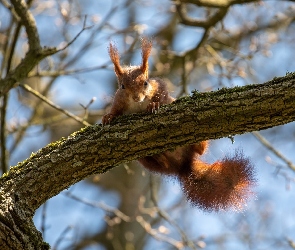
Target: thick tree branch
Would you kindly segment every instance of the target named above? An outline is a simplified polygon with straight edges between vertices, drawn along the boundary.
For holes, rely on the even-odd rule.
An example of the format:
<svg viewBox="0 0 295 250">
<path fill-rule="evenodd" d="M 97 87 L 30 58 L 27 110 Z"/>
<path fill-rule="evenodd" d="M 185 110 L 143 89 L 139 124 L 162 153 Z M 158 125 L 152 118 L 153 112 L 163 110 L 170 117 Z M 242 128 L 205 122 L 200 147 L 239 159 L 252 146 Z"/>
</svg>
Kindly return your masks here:
<svg viewBox="0 0 295 250">
<path fill-rule="evenodd" d="M 177 147 L 209 139 L 215 139 L 237 134 L 259 130 L 287 123 L 295 120 L 295 74 L 291 74 L 285 77 L 276 78 L 268 83 L 220 90 L 215 92 L 203 93 L 194 93 L 192 97 L 181 98 L 173 104 L 162 108 L 159 114 L 137 114 L 121 117 L 111 126 L 96 125 L 87 127 L 65 139 L 49 145 L 10 171 L 9 176 L 23 171 L 29 167 L 38 166 L 38 170 L 43 171 L 41 167 L 52 167 L 61 174 L 66 171 L 71 173 L 75 176 L 63 176 L 63 185 L 67 187 L 93 173 L 104 173 L 114 165 L 134 160 L 141 157 Z M 37 208 L 50 197 L 35 198 L 33 210 Z M 62 187 L 51 187 L 52 197 L 65 188 Z M 46 182 L 51 186 L 50 181 L 43 181 L 43 188 L 47 191 Z M 53 172 L 45 174 L 48 178 Z M 71 169 L 66 168 L 71 165 Z"/>
<path fill-rule="evenodd" d="M 41 50 L 41 48 L 39 36 L 35 20 L 33 16 L 29 10 L 27 4 L 25 0 L 10 0 L 13 5 L 15 11 L 19 17 L 21 19 L 18 21 L 24 25 L 28 36 L 28 41 L 30 49 Z"/>
<path fill-rule="evenodd" d="M 264 84 L 224 89 L 215 92 L 203 93 L 194 92 L 192 96 L 183 98 L 170 105 L 163 107 L 158 114 L 137 114 L 119 117 L 112 126 L 105 126 L 97 125 L 87 127 L 73 134 L 67 138 L 51 144 L 40 150 L 29 158 L 12 169 L 0 179 L 0 193 L 1 197 L 0 210 L 0 235 L 7 235 L 9 227 L 14 233 L 16 228 L 24 232 L 31 232 L 25 237 L 21 235 L 14 235 L 13 241 L 17 241 L 28 249 L 46 249 L 46 245 L 41 244 L 42 239 L 36 230 L 33 232 L 31 220 L 35 210 L 48 199 L 81 180 L 92 174 L 106 172 L 119 164 L 131 161 L 147 155 L 151 155 L 183 145 L 195 143 L 204 140 L 221 138 L 229 135 L 240 134 L 284 124 L 295 120 L 295 74 L 290 74 L 285 77 L 277 78 Z M 29 242 L 39 242 L 37 248 Z M 35 237 L 33 241 L 30 237 Z"/>
<path fill-rule="evenodd" d="M 224 18 L 227 13 L 229 9 L 228 7 L 220 7 L 213 15 L 209 16 L 206 20 L 196 19 L 192 18 L 187 15 L 186 6 L 180 2 L 176 2 L 176 9 L 179 15 L 181 23 L 186 25 L 191 26 L 206 28 L 207 29 L 213 26 Z"/>
<path fill-rule="evenodd" d="M 1 96 L 6 93 L 12 88 L 14 87 L 14 84 L 24 79 L 31 70 L 44 58 L 56 52 L 56 48 L 47 48 L 49 49 L 41 50 L 35 50 L 31 51 L 31 49 L 22 60 L 20 64 L 13 70 L 9 72 L 9 73 L 4 79 L 0 79 L 0 96 Z"/>
</svg>

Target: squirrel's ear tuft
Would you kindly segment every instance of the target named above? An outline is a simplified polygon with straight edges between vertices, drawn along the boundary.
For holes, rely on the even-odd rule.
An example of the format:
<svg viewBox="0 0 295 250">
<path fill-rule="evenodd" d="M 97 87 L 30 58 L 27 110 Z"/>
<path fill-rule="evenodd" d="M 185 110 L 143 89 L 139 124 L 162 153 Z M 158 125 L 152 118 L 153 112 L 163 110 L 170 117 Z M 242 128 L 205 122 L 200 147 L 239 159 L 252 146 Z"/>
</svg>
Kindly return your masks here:
<svg viewBox="0 0 295 250">
<path fill-rule="evenodd" d="M 110 43 L 109 46 L 108 50 L 109 52 L 110 57 L 114 65 L 114 68 L 115 72 L 118 77 L 122 75 L 123 74 L 123 70 L 120 64 L 120 56 L 118 50 L 114 44 Z"/>
<path fill-rule="evenodd" d="M 142 73 L 148 77 L 148 60 L 152 47 L 152 41 L 147 38 L 142 38 L 141 44 L 142 50 L 142 63 L 141 67 Z"/>
</svg>

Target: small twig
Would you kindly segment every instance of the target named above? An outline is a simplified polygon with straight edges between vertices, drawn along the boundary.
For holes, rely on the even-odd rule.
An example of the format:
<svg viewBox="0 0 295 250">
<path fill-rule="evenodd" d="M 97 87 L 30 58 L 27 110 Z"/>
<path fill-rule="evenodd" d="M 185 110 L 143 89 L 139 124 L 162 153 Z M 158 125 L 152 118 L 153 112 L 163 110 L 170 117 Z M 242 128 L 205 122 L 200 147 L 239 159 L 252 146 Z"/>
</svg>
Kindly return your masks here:
<svg viewBox="0 0 295 250">
<path fill-rule="evenodd" d="M 64 230 L 60 235 L 56 241 L 56 242 L 53 247 L 53 248 L 51 249 L 56 250 L 58 246 L 62 241 L 65 237 L 65 235 L 74 227 L 70 226 L 67 226 Z"/>
<path fill-rule="evenodd" d="M 84 116 L 83 118 L 84 120 L 88 118 L 89 112 L 89 108 L 92 103 L 96 100 L 96 97 L 95 97 L 91 98 L 91 99 L 87 105 L 85 107 L 84 105 L 80 103 L 80 105 L 84 110 Z"/>
<path fill-rule="evenodd" d="M 286 239 L 289 245 L 292 249 L 295 249 L 295 242 L 293 240 L 286 238 L 288 239 Z"/>
<path fill-rule="evenodd" d="M 17 147 L 23 138 L 25 134 L 25 133 L 29 126 L 34 124 L 35 119 L 38 115 L 38 108 L 42 102 L 42 100 L 41 99 L 37 99 L 39 100 L 35 102 L 34 107 L 35 107 L 28 118 L 26 123 L 18 124 L 17 127 L 17 133 L 18 134 L 14 135 L 14 141 L 10 149 L 10 154 L 12 155 L 14 151 Z M 52 86 L 54 82 L 55 78 L 51 78 L 51 79 L 41 94 L 44 96 L 46 96 Z M 44 123 L 42 123 L 46 125 L 46 121 L 48 123 L 50 118 L 42 118 L 42 121 L 44 121 Z"/>
<path fill-rule="evenodd" d="M 6 94 L 1 97 L 2 101 L 0 115 L 1 113 L 0 128 L 0 138 L 1 156 L 1 166 L 2 174 L 6 173 L 8 170 L 7 150 L 6 145 L 6 131 L 7 133 L 6 126 L 6 120 L 7 108 L 8 98 L 8 94 Z"/>
<path fill-rule="evenodd" d="M 184 247 L 183 243 L 174 239 L 170 237 L 168 237 L 158 232 L 158 230 L 152 228 L 150 224 L 141 216 L 137 216 L 136 219 L 136 220 L 143 228 L 149 234 L 154 238 L 157 240 L 165 242 L 173 246 L 178 249 L 183 249 Z"/>
<path fill-rule="evenodd" d="M 99 208 L 103 210 L 114 214 L 119 218 L 126 222 L 130 222 L 131 220 L 131 218 L 116 208 L 114 208 L 105 204 L 101 202 L 92 202 L 88 200 L 84 199 L 81 199 L 80 197 L 73 195 L 70 191 L 66 192 L 65 193 L 66 196 L 82 203 L 88 205 L 92 207 Z"/>
<path fill-rule="evenodd" d="M 105 69 L 109 67 L 109 62 L 108 64 L 104 64 L 100 66 L 96 66 L 87 68 L 84 68 L 72 70 L 66 70 L 50 71 L 32 72 L 29 73 L 28 78 L 35 77 L 55 77 L 63 75 L 71 75 L 81 73 L 85 73 L 102 69 Z"/>
<path fill-rule="evenodd" d="M 93 25 L 86 27 L 87 14 L 86 16 L 85 14 L 83 25 L 83 27 L 79 33 L 78 31 L 78 34 L 68 43 L 62 48 L 57 50 L 56 52 L 58 52 L 62 51 L 66 49 L 77 40 L 77 39 L 82 33 L 83 32 L 88 29 L 90 29 L 94 26 Z"/>
<path fill-rule="evenodd" d="M 31 117 L 28 121 L 21 123 L 23 124 L 17 124 L 17 127 L 14 123 L 12 126 L 8 124 L 8 134 L 18 133 L 22 130 L 26 130 L 29 126 L 33 125 L 39 125 L 43 126 L 50 125 L 55 123 L 67 121 L 65 120 L 70 119 L 72 118 L 62 114 L 58 114 L 47 118 L 39 118 L 32 120 Z M 102 110 L 92 110 L 89 114 L 89 116 L 96 117 L 102 117 L 105 113 L 105 109 L 100 109 Z M 13 145 L 9 150 L 10 154 L 14 150 L 15 150 L 16 145 Z M 77 115 L 80 116 L 84 115 L 84 112 L 80 111 Z M 17 139 L 17 144 L 19 143 L 20 139 Z"/>
<path fill-rule="evenodd" d="M 47 202 L 45 202 L 42 206 L 41 224 L 41 232 L 44 239 L 45 239 L 46 226 L 46 222 Z"/>
<path fill-rule="evenodd" d="M 19 85 L 27 91 L 34 95 L 42 100 L 50 106 L 61 112 L 75 120 L 80 123 L 86 126 L 90 126 L 92 124 L 90 124 L 86 121 L 85 121 L 79 117 L 71 113 L 70 112 L 63 109 L 59 106 L 55 104 L 50 100 L 26 84 L 21 84 L 23 85 Z"/>
<path fill-rule="evenodd" d="M 187 94 L 189 94 L 187 90 L 187 81 L 186 66 L 186 55 L 185 55 L 181 58 L 182 60 L 181 59 L 182 68 L 181 81 L 182 85 L 181 83 L 182 89 L 181 94 L 189 95 Z"/>
<path fill-rule="evenodd" d="M 186 234 L 175 221 L 171 219 L 167 213 L 159 207 L 156 197 L 154 185 L 154 181 L 151 175 L 150 180 L 151 199 L 151 200 L 154 204 L 159 215 L 161 217 L 177 229 L 181 236 L 184 247 L 186 245 L 192 249 L 197 249 L 193 241 L 189 240 Z"/>
<path fill-rule="evenodd" d="M 290 161 L 282 154 L 277 150 L 267 141 L 265 137 L 262 136 L 259 132 L 255 131 L 251 133 L 263 144 L 263 145 L 271 151 L 278 157 L 286 163 L 289 167 L 290 168 L 294 171 L 295 171 L 295 165 Z"/>
<path fill-rule="evenodd" d="M 199 50 L 206 41 L 209 36 L 210 28 L 210 27 L 205 29 L 201 39 L 200 40 L 196 45 L 195 47 L 185 52 L 178 55 L 180 57 L 186 57 L 186 61 L 189 61 L 194 63 L 193 67 L 192 68 L 189 73 L 186 74 L 189 75 L 190 73 L 195 71 L 195 63 L 197 56 L 197 54 Z"/>
</svg>

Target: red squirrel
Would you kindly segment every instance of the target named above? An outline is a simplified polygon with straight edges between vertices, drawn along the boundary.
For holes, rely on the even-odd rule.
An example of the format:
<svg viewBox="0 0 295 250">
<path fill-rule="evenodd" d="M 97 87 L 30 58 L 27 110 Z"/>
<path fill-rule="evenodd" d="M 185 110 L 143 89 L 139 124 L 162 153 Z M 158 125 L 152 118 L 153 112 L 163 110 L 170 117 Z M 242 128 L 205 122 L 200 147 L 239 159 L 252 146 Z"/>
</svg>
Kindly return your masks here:
<svg viewBox="0 0 295 250">
<path fill-rule="evenodd" d="M 180 182 L 187 199 L 194 205 L 202 209 L 209 211 L 215 211 L 228 209 L 241 210 L 252 193 L 251 188 L 255 181 L 253 166 L 248 158 L 245 158 L 241 152 L 236 152 L 234 156 L 225 158 L 212 164 L 205 163 L 199 159 L 200 155 L 204 154 L 208 147 L 208 141 L 203 141 L 196 144 L 180 147 L 172 151 L 168 151 L 155 155 L 142 158 L 138 160 L 144 167 L 153 172 L 176 177 Z M 142 62 L 140 66 L 120 66 L 120 56 L 116 47 L 111 42 L 109 46 L 109 54 L 114 66 L 114 70 L 117 77 L 119 88 L 116 93 L 109 113 L 103 116 L 102 121 L 103 125 L 110 124 L 113 119 L 121 115 L 140 112 L 156 112 L 162 104 L 171 104 L 175 99 L 169 95 L 165 81 L 159 78 L 148 78 L 148 60 L 152 47 L 152 42 L 144 37 L 141 44 L 142 50 Z"/>
</svg>

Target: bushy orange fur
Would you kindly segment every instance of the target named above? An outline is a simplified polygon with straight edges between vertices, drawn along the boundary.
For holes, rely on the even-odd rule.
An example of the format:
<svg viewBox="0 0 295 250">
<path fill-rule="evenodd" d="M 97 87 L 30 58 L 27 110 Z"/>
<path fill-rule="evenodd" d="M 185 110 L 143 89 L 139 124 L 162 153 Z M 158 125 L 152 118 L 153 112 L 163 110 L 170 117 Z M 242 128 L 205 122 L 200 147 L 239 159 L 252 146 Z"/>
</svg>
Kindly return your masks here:
<svg viewBox="0 0 295 250">
<path fill-rule="evenodd" d="M 252 194 L 251 187 L 255 180 L 253 176 L 253 166 L 248 158 L 245 158 L 241 151 L 236 151 L 232 157 L 227 156 L 220 161 L 218 161 L 210 165 L 197 159 L 192 162 L 190 170 L 181 174 L 179 178 L 183 186 L 184 193 L 186 194 L 188 200 L 194 205 L 205 210 L 213 211 L 231 209 L 238 210 L 242 210 L 245 203 L 251 194 Z"/>
<path fill-rule="evenodd" d="M 182 185 L 183 190 L 188 200 L 194 205 L 202 209 L 209 211 L 215 211 L 229 209 L 241 210 L 249 197 L 252 193 L 251 188 L 255 182 L 253 166 L 249 159 L 245 157 L 241 151 L 236 153 L 231 157 L 226 156 L 221 160 L 211 164 L 206 163 L 200 160 L 200 155 L 204 154 L 208 147 L 208 142 L 205 141 L 192 145 L 180 147 L 171 152 L 167 151 L 160 154 L 145 157 L 138 160 L 142 165 L 151 171 L 162 174 L 176 177 Z M 158 78 L 148 78 L 148 60 L 152 47 L 152 43 L 147 39 L 142 39 L 142 64 L 139 66 L 129 66 L 121 67 L 120 62 L 120 57 L 117 48 L 110 43 L 109 52 L 119 84 L 119 88 L 116 93 L 111 110 L 102 120 L 103 124 L 109 124 L 116 117 L 125 114 L 137 112 L 154 112 L 160 105 L 170 103 L 174 101 L 167 91 L 166 83 L 162 80 Z"/>
</svg>

